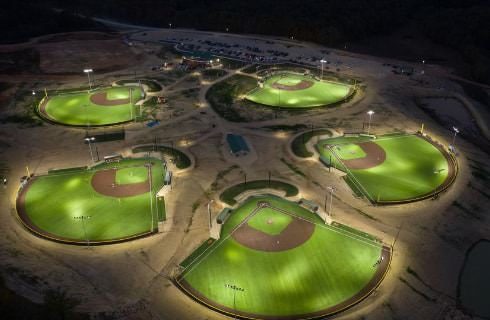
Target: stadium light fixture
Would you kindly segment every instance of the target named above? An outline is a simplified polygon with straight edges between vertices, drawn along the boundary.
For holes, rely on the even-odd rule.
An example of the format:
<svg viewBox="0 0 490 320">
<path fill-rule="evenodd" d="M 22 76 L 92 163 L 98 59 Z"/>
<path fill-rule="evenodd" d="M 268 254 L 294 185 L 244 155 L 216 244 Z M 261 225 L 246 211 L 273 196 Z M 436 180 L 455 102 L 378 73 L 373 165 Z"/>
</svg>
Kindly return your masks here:
<svg viewBox="0 0 490 320">
<path fill-rule="evenodd" d="M 336 189 L 336 188 L 332 186 L 328 186 L 327 189 L 330 193 L 330 201 L 328 213 L 328 216 L 331 217 L 333 198 L 333 194 Z M 326 208 L 326 202 L 325 204 L 325 210 Z"/>
<path fill-rule="evenodd" d="M 225 287 L 232 290 L 233 292 L 233 307 L 236 313 L 236 293 L 237 291 L 241 292 L 245 292 L 245 289 L 237 286 L 233 284 L 225 284 Z M 234 319 L 236 319 L 236 315 L 235 314 Z"/>
<path fill-rule="evenodd" d="M 374 113 L 374 111 L 372 110 L 370 110 L 366 113 L 369 115 L 368 126 L 367 134 L 369 135 L 370 131 L 371 119 L 372 121 L 372 116 Z"/>
<path fill-rule="evenodd" d="M 87 248 L 90 248 L 90 240 L 87 235 L 85 223 L 85 220 L 87 220 L 91 219 L 91 216 L 86 216 L 80 215 L 82 216 L 74 216 L 73 218 L 77 220 L 81 220 L 82 222 L 82 226 L 86 242 L 87 246 Z"/>
<path fill-rule="evenodd" d="M 93 162 L 95 163 L 95 159 L 94 157 L 91 143 L 95 141 L 95 137 L 87 137 L 83 139 L 88 143 L 89 147 L 90 155 Z"/>
<path fill-rule="evenodd" d="M 99 155 L 98 148 L 96 143 L 96 139 L 95 137 L 91 137 L 90 139 L 94 144 L 95 149 L 96 153 L 96 158 L 98 162 L 100 160 Z"/>
<path fill-rule="evenodd" d="M 321 80 L 323 80 L 323 77 L 324 65 L 327 61 L 326 60 L 322 58 L 320 61 L 321 65 Z"/>
<path fill-rule="evenodd" d="M 90 73 L 93 73 L 93 69 L 91 68 L 87 68 L 82 71 L 87 74 L 89 85 L 90 90 L 92 90 L 92 85 L 90 75 Z"/>
<path fill-rule="evenodd" d="M 460 132 L 459 129 L 453 126 L 452 129 L 454 132 L 454 134 L 452 142 L 452 143 L 453 148 L 455 144 L 455 140 L 458 133 Z"/>
<path fill-rule="evenodd" d="M 208 212 L 208 216 L 209 220 L 208 222 L 209 228 L 210 233 L 211 231 L 212 226 L 211 209 L 211 205 L 214 201 L 213 199 L 209 201 L 207 206 Z"/>
</svg>

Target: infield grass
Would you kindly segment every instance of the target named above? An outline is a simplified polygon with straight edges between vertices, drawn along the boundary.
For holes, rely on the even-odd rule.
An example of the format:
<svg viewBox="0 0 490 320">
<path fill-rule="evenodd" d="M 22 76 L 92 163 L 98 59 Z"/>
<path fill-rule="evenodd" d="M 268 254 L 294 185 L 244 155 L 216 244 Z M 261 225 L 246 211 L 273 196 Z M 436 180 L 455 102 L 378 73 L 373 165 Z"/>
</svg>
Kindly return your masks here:
<svg viewBox="0 0 490 320">
<path fill-rule="evenodd" d="M 135 103 L 142 99 L 143 92 L 139 86 L 123 86 L 121 87 L 113 87 L 91 91 L 90 94 L 86 91 L 50 96 L 48 101 L 45 106 L 44 111 L 40 108 L 40 113 L 50 120 L 61 124 L 79 126 L 100 126 L 121 123 L 131 121 L 134 117 L 138 116 L 139 109 L 135 107 Z M 131 101 L 127 103 L 113 106 L 108 106 L 95 104 L 90 101 L 91 94 L 106 92 L 108 100 L 125 99 L 130 99 L 130 90 L 132 90 L 131 97 Z"/>
<path fill-rule="evenodd" d="M 118 163 L 103 164 L 88 170 L 81 169 L 74 171 L 55 173 L 37 177 L 28 188 L 25 199 L 25 206 L 28 217 L 31 223 L 56 238 L 68 239 L 74 241 L 83 241 L 88 238 L 92 241 L 105 241 L 121 239 L 149 232 L 152 227 L 152 217 L 149 193 L 120 198 L 105 196 L 96 192 L 92 187 L 91 180 L 94 174 L 99 170 L 117 167 L 116 180 L 120 183 L 130 183 L 146 181 L 148 177 L 148 170 L 144 166 L 148 161 L 152 162 L 153 195 L 159 190 L 163 183 L 164 170 L 161 161 L 156 159 L 144 159 L 125 159 Z M 157 227 L 158 217 L 162 215 L 164 206 L 153 200 L 153 228 Z M 81 216 L 87 217 L 85 221 L 80 220 Z"/>
<path fill-rule="evenodd" d="M 262 208 L 259 214 L 255 215 L 247 222 L 249 226 L 257 230 L 261 231 L 270 235 L 277 235 L 281 233 L 290 223 L 292 221 L 292 217 L 286 214 L 281 213 L 273 209 L 269 208 Z"/>
<path fill-rule="evenodd" d="M 350 298 L 362 289 L 372 278 L 376 270 L 373 264 L 380 258 L 381 246 L 374 242 L 351 234 L 341 229 L 326 225 L 319 217 L 294 203 L 272 196 L 260 196 L 248 200 L 234 211 L 223 227 L 221 238 L 197 258 L 187 267 L 182 276 L 194 289 L 214 303 L 243 312 L 263 316 L 288 316 L 320 311 L 338 304 Z M 269 252 L 251 249 L 235 241 L 230 235 L 230 231 L 243 221 L 257 207 L 257 202 L 267 200 L 271 205 L 308 220 L 316 224 L 312 237 L 301 245 L 285 251 Z M 270 218 L 275 219 L 285 214 L 273 209 L 261 210 L 248 221 L 249 225 L 269 234 L 278 233 L 277 225 L 266 223 Z M 286 226 L 291 216 L 280 219 L 282 228 Z M 239 287 L 245 290 L 234 292 L 229 285 Z"/>
<path fill-rule="evenodd" d="M 366 156 L 366 154 L 359 145 L 355 144 L 346 144 L 344 145 L 336 146 L 335 150 L 339 157 L 344 160 L 362 158 Z"/>
<path fill-rule="evenodd" d="M 264 82 L 263 88 L 257 88 L 253 90 L 246 95 L 246 99 L 261 104 L 274 107 L 289 108 L 308 108 L 329 105 L 339 102 L 347 98 L 351 92 L 352 87 L 348 85 L 344 84 L 326 81 L 320 81 L 316 80 L 311 77 L 293 73 L 274 74 Z M 293 86 L 302 81 L 306 81 L 314 83 L 311 87 L 297 90 L 287 90 L 275 88 L 271 85 L 275 83 L 288 86 Z"/>
<path fill-rule="evenodd" d="M 427 141 L 416 135 L 380 136 L 375 140 L 365 137 L 345 137 L 321 140 L 316 147 L 321 155 L 328 159 L 333 151 L 337 157 L 344 160 L 362 158 L 362 154 L 357 153 L 353 154 L 349 151 L 359 147 L 355 143 L 371 141 L 383 148 L 386 154 L 386 160 L 380 165 L 367 169 L 350 169 L 356 183 L 360 183 L 363 187 L 363 191 L 371 200 L 380 201 L 402 201 L 418 198 L 434 191 L 443 184 L 448 177 L 449 163 L 440 150 Z M 332 157 L 334 166 L 341 170 L 346 171 L 343 166 L 337 161 L 336 157 Z M 329 150 L 325 145 L 333 145 Z"/>
<path fill-rule="evenodd" d="M 148 178 L 148 168 L 139 166 L 137 167 L 122 168 L 116 171 L 116 183 L 119 184 L 130 184 L 143 182 L 147 180 Z"/>
</svg>

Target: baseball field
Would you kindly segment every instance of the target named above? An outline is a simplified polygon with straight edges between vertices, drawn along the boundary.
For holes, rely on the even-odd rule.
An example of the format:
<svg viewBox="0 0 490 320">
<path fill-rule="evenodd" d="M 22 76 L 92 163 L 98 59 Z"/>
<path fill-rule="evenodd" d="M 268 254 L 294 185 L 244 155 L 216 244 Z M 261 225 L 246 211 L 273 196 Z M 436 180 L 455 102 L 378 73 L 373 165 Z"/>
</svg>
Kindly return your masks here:
<svg viewBox="0 0 490 320">
<path fill-rule="evenodd" d="M 157 199 L 155 195 L 163 185 L 163 179 L 165 172 L 162 161 L 152 158 L 140 158 L 136 159 L 124 159 L 118 162 L 103 163 L 90 168 L 85 167 L 54 170 L 45 175 L 33 177 L 20 189 L 17 200 L 17 212 L 24 225 L 39 236 L 62 242 L 73 243 L 96 243 L 113 242 L 138 237 L 153 232 L 157 226 L 159 220 L 163 220 L 165 216 L 163 199 Z"/>
<path fill-rule="evenodd" d="M 262 88 L 258 87 L 246 94 L 246 99 L 259 104 L 275 107 L 298 109 L 324 106 L 336 103 L 346 99 L 353 91 L 352 86 L 340 83 L 314 79 L 312 76 L 286 72 L 282 73 L 277 73 L 267 78 L 263 83 Z"/>
<path fill-rule="evenodd" d="M 132 120 L 139 115 L 139 110 L 134 104 L 144 97 L 144 93 L 139 86 L 120 86 L 94 90 L 92 91 L 81 91 L 50 96 L 41 101 L 38 111 L 41 116 L 49 121 L 60 124 L 74 126 L 100 126 L 117 124 L 127 122 Z"/>
<path fill-rule="evenodd" d="M 316 147 L 320 154 L 323 162 L 347 173 L 345 179 L 354 192 L 364 195 L 371 201 L 377 203 L 391 203 L 412 201 L 433 196 L 445 189 L 453 182 L 456 174 L 456 168 L 455 163 L 447 152 L 441 147 L 419 135 L 402 134 L 394 135 L 379 136 L 375 138 L 364 136 L 336 137 L 319 141 Z"/>
<path fill-rule="evenodd" d="M 183 267 L 183 272 L 175 279 L 181 288 L 196 299 L 214 309 L 227 314 L 248 318 L 271 319 L 300 319 L 315 318 L 335 313 L 347 308 L 363 299 L 381 282 L 387 270 L 391 256 L 390 250 L 381 243 L 340 225 L 327 225 L 315 214 L 294 203 L 275 196 L 265 195 L 250 198 L 234 211 L 225 223 L 221 231 L 221 238 Z"/>
</svg>

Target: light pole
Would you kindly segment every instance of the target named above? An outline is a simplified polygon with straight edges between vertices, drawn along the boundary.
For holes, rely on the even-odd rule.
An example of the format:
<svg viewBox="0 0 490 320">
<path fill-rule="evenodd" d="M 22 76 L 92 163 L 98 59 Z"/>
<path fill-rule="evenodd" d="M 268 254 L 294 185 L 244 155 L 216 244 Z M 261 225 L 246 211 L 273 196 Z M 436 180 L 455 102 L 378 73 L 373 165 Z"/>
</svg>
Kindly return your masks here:
<svg viewBox="0 0 490 320">
<path fill-rule="evenodd" d="M 245 292 L 245 289 L 237 286 L 235 285 L 229 284 L 225 284 L 225 287 L 230 289 L 233 290 L 233 308 L 235 311 L 236 314 L 236 294 L 237 291 L 241 292 Z M 234 315 L 234 319 L 237 319 L 235 313 Z"/>
<path fill-rule="evenodd" d="M 87 74 L 89 86 L 90 90 L 92 90 L 92 84 L 90 76 L 90 73 L 93 73 L 93 69 L 89 68 L 85 69 L 82 71 Z"/>
<path fill-rule="evenodd" d="M 81 215 L 83 216 L 74 216 L 74 219 L 77 219 L 82 220 L 82 226 L 87 245 L 87 249 L 90 245 L 90 241 L 87 235 L 85 224 L 85 220 L 87 220 L 91 218 L 91 216 L 85 216 Z"/>
<path fill-rule="evenodd" d="M 152 167 L 151 163 L 148 163 L 144 165 L 148 168 L 149 181 L 150 191 L 149 189 L 150 203 L 151 224 L 150 233 L 154 232 L 153 231 L 154 223 L 153 204 L 153 192 L 152 187 L 153 189 L 152 182 L 152 173 L 151 169 Z"/>
<path fill-rule="evenodd" d="M 456 137 L 459 132 L 459 129 L 453 126 L 452 128 L 454 132 L 453 140 L 452 141 L 452 145 L 454 149 L 455 146 L 455 141 Z"/>
<path fill-rule="evenodd" d="M 95 137 L 86 137 L 84 140 L 88 143 L 89 147 L 90 155 L 93 162 L 95 163 L 95 159 L 93 155 L 92 147 L 91 143 L 95 141 Z"/>
<path fill-rule="evenodd" d="M 320 60 L 321 66 L 321 80 L 323 80 L 323 79 L 324 63 L 328 62 L 324 59 L 322 59 Z"/>
<path fill-rule="evenodd" d="M 97 161 L 101 160 L 100 159 L 98 149 L 96 142 L 96 138 L 94 137 L 90 137 L 90 141 L 94 144 L 95 152 Z"/>
<path fill-rule="evenodd" d="M 210 232 L 211 232 L 212 225 L 211 210 L 211 205 L 214 201 L 215 200 L 210 200 L 208 203 L 207 207 L 208 211 L 208 217 L 209 219 L 208 224 Z"/>
<path fill-rule="evenodd" d="M 278 101 L 279 99 L 278 107 L 281 107 L 281 99 L 280 97 L 282 88 L 281 90 L 280 85 L 280 80 L 284 78 L 285 76 L 286 78 L 286 74 L 281 74 L 279 77 L 279 88 L 277 88 L 278 92 Z"/>
<path fill-rule="evenodd" d="M 172 25 L 172 23 L 170 23 L 168 24 L 170 29 L 171 29 Z"/>
<path fill-rule="evenodd" d="M 371 119 L 372 121 L 372 116 L 374 113 L 375 112 L 371 110 L 370 109 L 367 113 L 369 117 L 368 124 L 368 128 L 367 132 L 368 136 L 370 132 Z"/>
<path fill-rule="evenodd" d="M 333 194 L 335 190 L 335 187 L 331 186 L 327 187 L 327 190 L 330 191 L 330 202 L 329 207 L 328 216 L 331 217 L 332 206 L 333 198 Z"/>
</svg>

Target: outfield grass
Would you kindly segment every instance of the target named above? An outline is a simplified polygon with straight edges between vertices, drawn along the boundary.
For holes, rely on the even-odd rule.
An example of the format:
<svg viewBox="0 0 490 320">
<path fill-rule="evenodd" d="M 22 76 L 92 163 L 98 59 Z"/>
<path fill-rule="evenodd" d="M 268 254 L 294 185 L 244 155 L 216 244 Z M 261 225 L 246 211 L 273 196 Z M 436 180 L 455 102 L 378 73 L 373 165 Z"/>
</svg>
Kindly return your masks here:
<svg viewBox="0 0 490 320">
<path fill-rule="evenodd" d="M 367 239 L 358 238 L 343 230 L 325 225 L 319 217 L 294 203 L 272 196 L 263 196 L 250 199 L 233 212 L 223 227 L 221 238 L 191 263 L 182 274 L 182 278 L 201 294 L 214 303 L 243 312 L 263 316 L 289 316 L 321 311 L 345 301 L 355 295 L 372 279 L 376 269 L 373 265 L 379 258 L 381 253 L 381 246 Z M 240 244 L 230 237 L 230 231 L 245 219 L 257 206 L 257 201 L 269 201 L 274 206 L 316 223 L 312 237 L 300 246 L 284 251 L 268 252 L 251 249 Z M 247 223 L 251 226 L 269 234 L 276 234 L 288 224 L 290 217 L 273 209 L 261 210 Z M 235 292 L 226 285 L 234 285 L 245 290 Z M 273 219 L 278 223 L 268 224 L 268 219 Z"/>
<path fill-rule="evenodd" d="M 336 145 L 332 147 L 338 158 L 345 160 L 353 159 L 357 157 L 362 158 L 364 152 L 359 152 L 356 143 L 368 141 L 372 141 L 381 147 L 386 153 L 386 160 L 380 165 L 367 169 L 350 170 L 356 182 L 360 183 L 364 188 L 363 192 L 373 201 L 405 201 L 418 198 L 431 193 L 443 184 L 448 177 L 449 164 L 445 157 L 437 147 L 416 135 L 385 136 L 380 136 L 374 140 L 367 137 L 342 137 L 323 140 L 318 143 L 317 149 L 323 157 L 329 159 L 331 155 L 330 150 L 324 145 Z M 343 165 L 339 164 L 333 155 L 333 166 L 345 171 Z"/>
<path fill-rule="evenodd" d="M 315 80 L 310 76 L 305 76 L 298 74 L 289 73 L 285 74 L 277 74 L 265 80 L 263 88 L 257 88 L 248 93 L 245 97 L 250 101 L 269 106 L 285 108 L 308 108 L 328 105 L 339 102 L 347 98 L 351 91 L 351 86 L 339 83 L 324 81 L 319 81 Z M 313 86 L 304 89 L 296 90 L 283 90 L 272 87 L 275 82 L 280 84 L 292 86 L 304 80 L 313 82 Z"/>
<path fill-rule="evenodd" d="M 79 126 L 100 126 L 121 123 L 131 121 L 134 117 L 138 115 L 139 109 L 135 107 L 135 103 L 143 98 L 143 93 L 139 86 L 125 86 L 121 87 L 112 87 L 89 92 L 85 91 L 50 96 L 45 106 L 44 111 L 40 105 L 40 114 L 50 120 L 61 124 Z M 132 91 L 132 102 L 114 106 L 106 106 L 93 104 L 90 100 L 90 96 L 95 93 L 106 92 L 108 100 L 119 99 L 128 99 L 130 95 L 130 88 Z"/>
<path fill-rule="evenodd" d="M 31 224 L 57 238 L 74 241 L 83 241 L 88 238 L 92 241 L 108 241 L 122 239 L 149 232 L 151 228 L 151 218 L 150 195 L 146 193 L 134 196 L 120 198 L 105 196 L 96 192 L 91 185 L 92 176 L 98 171 L 116 166 L 118 170 L 116 176 L 117 183 L 133 183 L 147 180 L 148 170 L 144 166 L 148 159 L 126 159 L 118 163 L 103 164 L 91 169 L 79 169 L 75 171 L 56 172 L 46 175 L 37 177 L 28 188 L 25 197 L 25 206 L 28 218 Z M 157 192 L 163 184 L 164 169 L 160 160 L 150 159 L 154 163 L 152 168 L 153 194 Z M 153 229 L 157 227 L 158 218 L 164 215 L 162 204 L 158 205 L 156 201 L 152 201 L 154 215 Z M 91 217 L 83 222 L 75 217 L 81 216 Z"/>
</svg>

